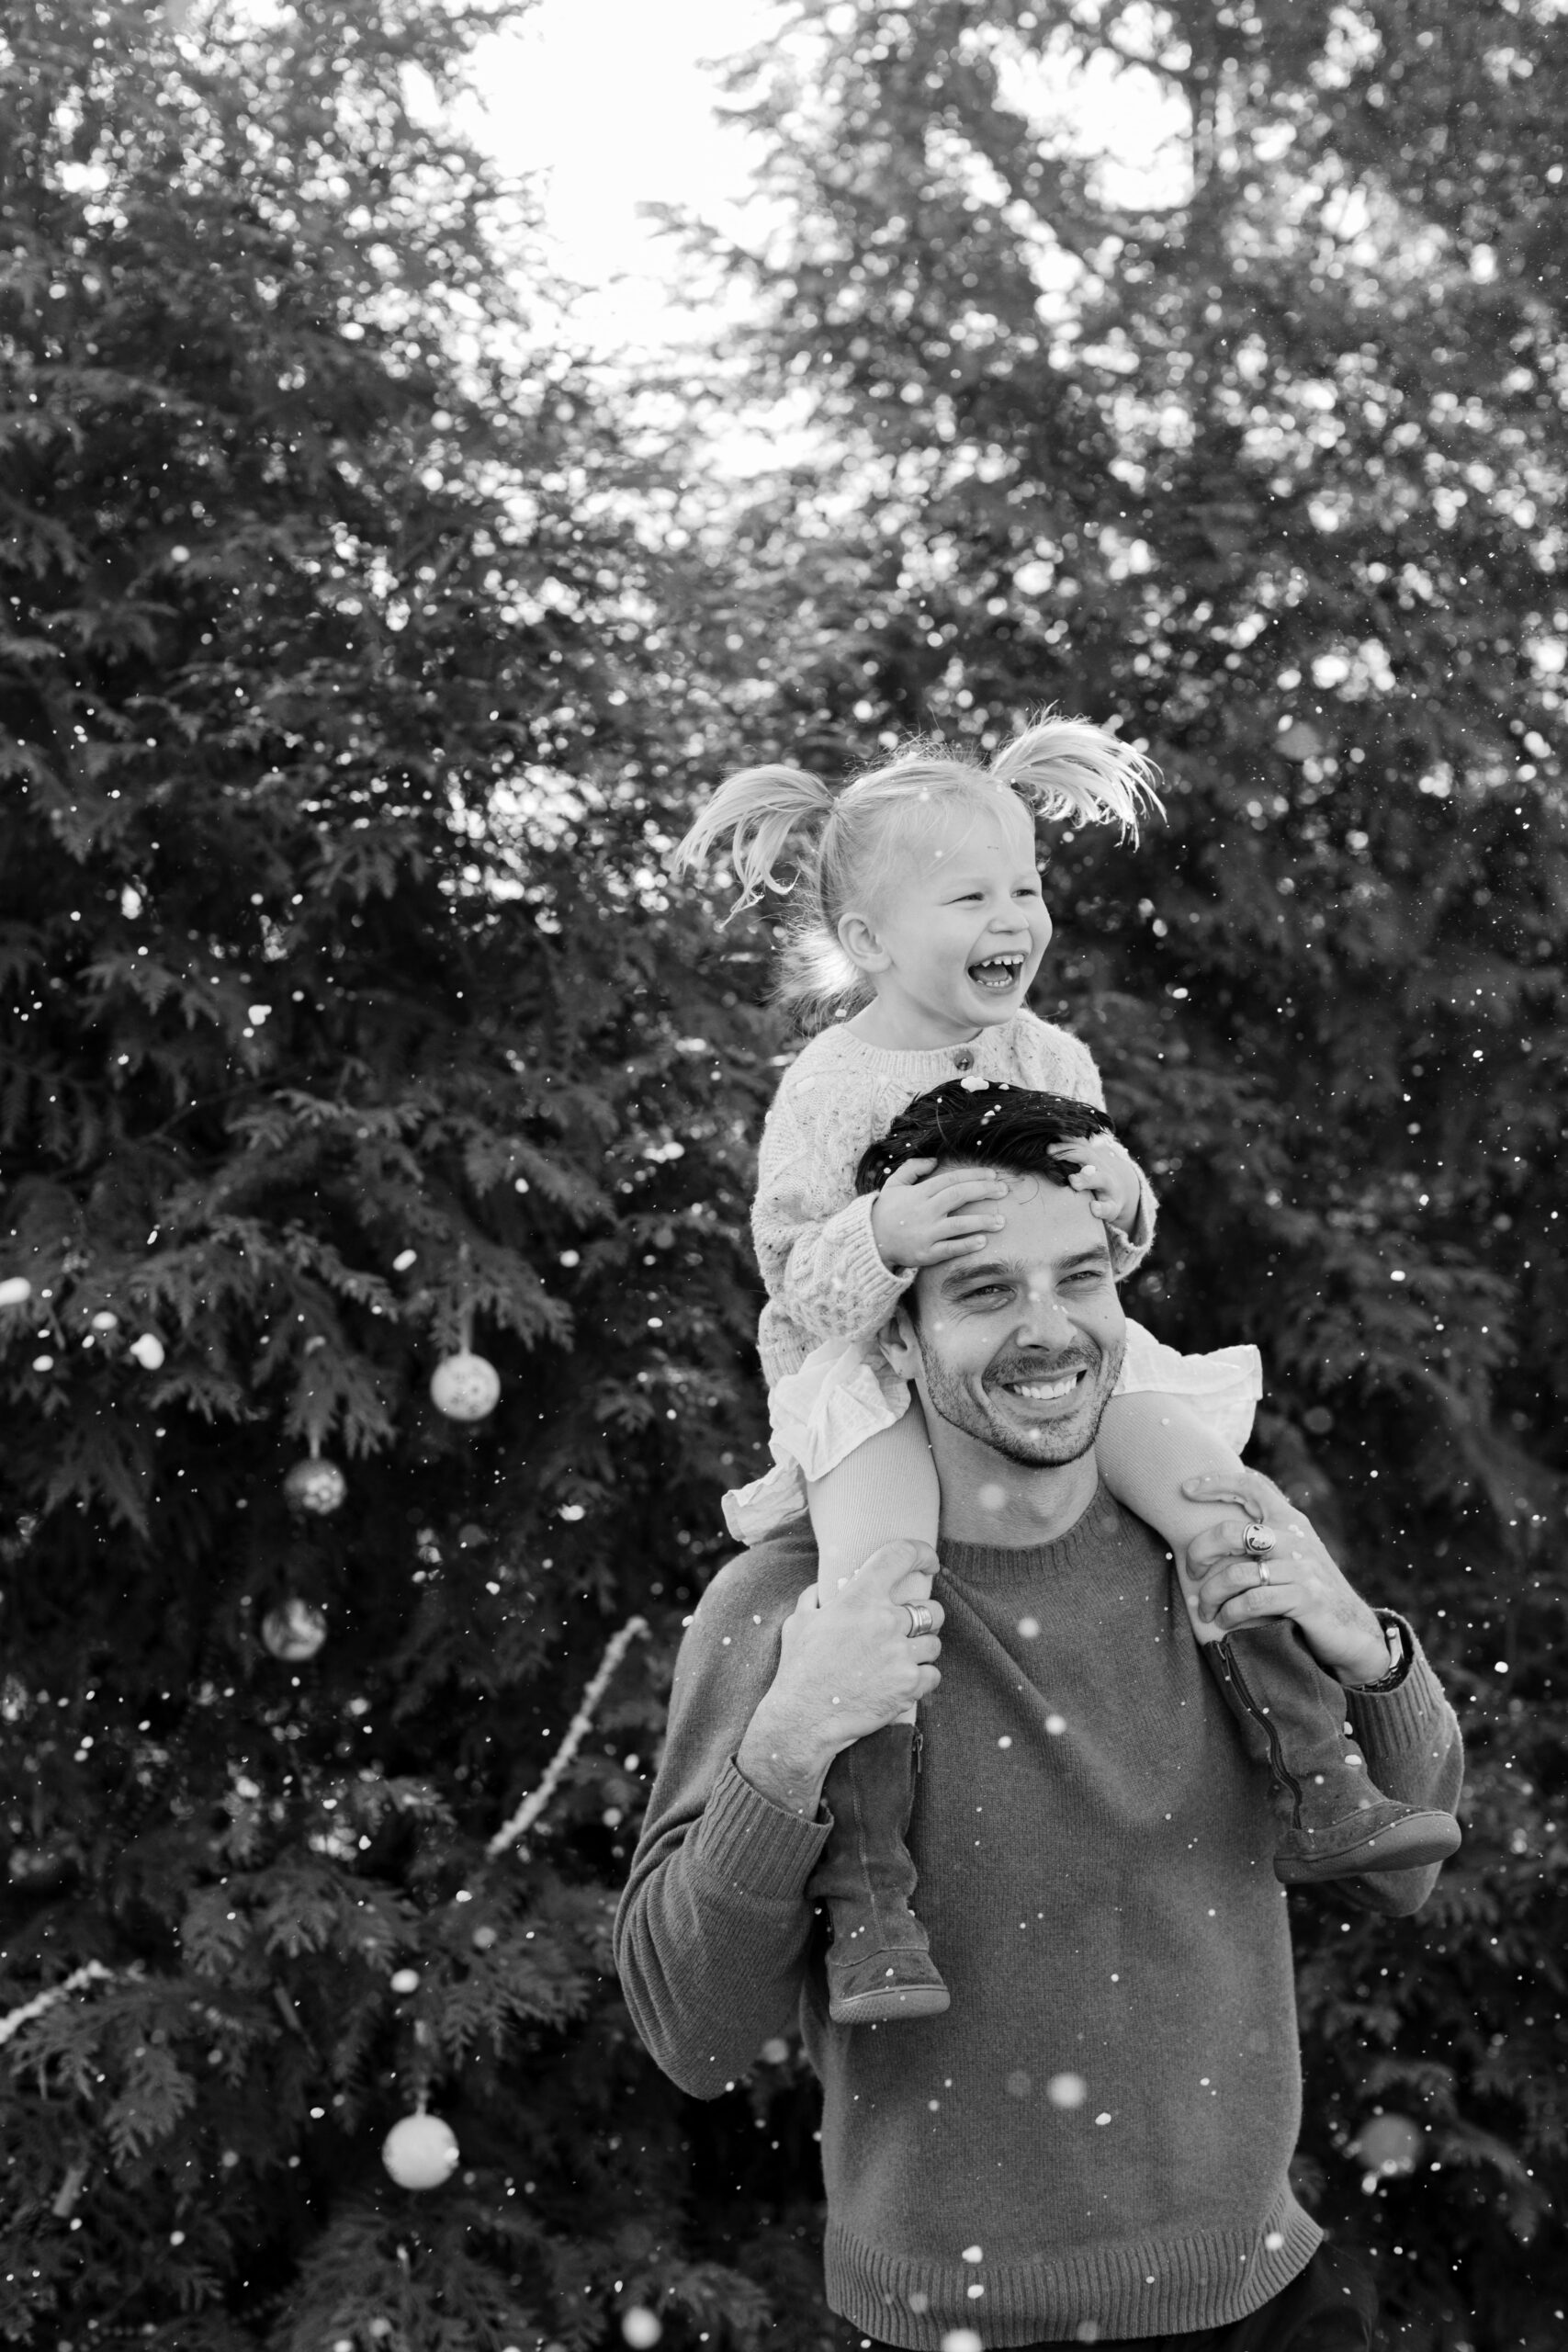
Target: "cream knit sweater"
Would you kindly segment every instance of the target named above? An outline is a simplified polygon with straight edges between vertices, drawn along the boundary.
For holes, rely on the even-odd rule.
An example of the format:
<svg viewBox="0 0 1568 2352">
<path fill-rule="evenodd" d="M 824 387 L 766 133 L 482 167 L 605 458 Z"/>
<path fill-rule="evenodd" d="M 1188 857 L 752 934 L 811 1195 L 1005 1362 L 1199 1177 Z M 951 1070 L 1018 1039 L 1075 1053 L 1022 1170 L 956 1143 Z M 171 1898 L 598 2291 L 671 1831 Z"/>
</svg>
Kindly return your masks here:
<svg viewBox="0 0 1568 2352">
<path fill-rule="evenodd" d="M 1025 1010 L 962 1047 L 897 1052 L 869 1045 L 845 1025 L 832 1027 L 813 1037 L 785 1073 L 764 1125 L 752 1222 L 755 1249 L 769 1296 L 759 1324 L 759 1351 L 770 1391 L 825 1340 L 852 1338 L 874 1330 L 886 1319 L 913 1277 L 884 1264 L 871 1233 L 872 1197 L 854 1194 L 854 1171 L 864 1150 L 916 1097 L 962 1074 L 1105 1106 L 1099 1071 L 1088 1048 L 1067 1032 Z M 1144 1260 L 1153 1238 L 1156 1202 L 1145 1180 L 1141 1210 L 1130 1237 L 1112 1236 L 1113 1267 L 1120 1277 Z"/>
</svg>

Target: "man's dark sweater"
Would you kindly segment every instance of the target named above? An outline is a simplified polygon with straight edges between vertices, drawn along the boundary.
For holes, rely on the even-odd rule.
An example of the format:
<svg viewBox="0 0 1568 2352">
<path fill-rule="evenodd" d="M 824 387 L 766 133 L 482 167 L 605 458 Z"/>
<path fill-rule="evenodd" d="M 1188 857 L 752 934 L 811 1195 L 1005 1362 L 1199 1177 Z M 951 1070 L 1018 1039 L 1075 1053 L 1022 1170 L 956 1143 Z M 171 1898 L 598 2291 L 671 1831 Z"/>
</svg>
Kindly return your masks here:
<svg viewBox="0 0 1568 2352">
<path fill-rule="evenodd" d="M 828 1827 L 790 1815 L 753 1791 L 733 1762 L 746 1726 L 778 1668 L 780 1626 L 817 1568 L 806 1525 L 728 1565 L 702 1599 L 679 1657 L 668 1742 L 615 1929 L 620 1978 L 641 2034 L 666 2073 L 696 2096 L 718 2095 L 796 2013 L 823 2089 L 829 2301 L 868 2335 L 930 2352 L 957 2325 L 998 2346 L 1197 2330 L 1240 2319 L 1285 2288 L 1320 2239 L 1286 2182 L 1302 2100 L 1291 1947 L 1264 1773 L 1248 1759 L 1196 1648 L 1159 1539 L 1101 1492 L 1066 1538 L 1025 1552 L 943 1544 L 942 1687 L 927 1705 L 911 1847 L 921 1882 L 915 1900 L 953 1999 L 944 2017 L 879 2028 L 835 2029 L 827 2018 L 821 1928 L 805 1894 Z M 1462 1770 L 1458 1726 L 1419 1650 L 1398 1689 L 1351 1700 L 1353 1724 L 1375 1782 L 1412 1804 L 1453 1807 Z M 1379 1908 L 1415 1909 L 1436 1879 L 1430 1870 L 1380 1880 Z"/>
</svg>

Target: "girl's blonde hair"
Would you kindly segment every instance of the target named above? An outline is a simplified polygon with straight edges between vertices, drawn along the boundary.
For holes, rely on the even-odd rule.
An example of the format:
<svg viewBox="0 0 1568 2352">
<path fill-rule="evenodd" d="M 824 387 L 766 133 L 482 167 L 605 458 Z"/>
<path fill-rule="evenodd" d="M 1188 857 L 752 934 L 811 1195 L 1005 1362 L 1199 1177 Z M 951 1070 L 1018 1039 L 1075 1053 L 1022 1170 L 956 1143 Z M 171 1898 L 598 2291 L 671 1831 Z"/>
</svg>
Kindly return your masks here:
<svg viewBox="0 0 1568 2352">
<path fill-rule="evenodd" d="M 758 902 L 765 889 L 792 897 L 775 993 L 808 1028 L 859 1009 L 875 993 L 837 936 L 842 915 L 874 904 L 911 827 L 941 805 L 982 792 L 1012 794 L 1040 820 L 1115 823 L 1123 838 L 1136 839 L 1143 811 L 1160 808 L 1152 763 L 1097 726 L 1048 714 L 1000 748 L 987 767 L 958 755 L 940 739 L 919 739 L 903 747 L 888 763 L 854 777 L 837 793 L 807 771 L 775 764 L 739 772 L 724 783 L 670 856 L 676 873 L 695 865 L 725 836 L 739 892 L 732 915 Z"/>
</svg>

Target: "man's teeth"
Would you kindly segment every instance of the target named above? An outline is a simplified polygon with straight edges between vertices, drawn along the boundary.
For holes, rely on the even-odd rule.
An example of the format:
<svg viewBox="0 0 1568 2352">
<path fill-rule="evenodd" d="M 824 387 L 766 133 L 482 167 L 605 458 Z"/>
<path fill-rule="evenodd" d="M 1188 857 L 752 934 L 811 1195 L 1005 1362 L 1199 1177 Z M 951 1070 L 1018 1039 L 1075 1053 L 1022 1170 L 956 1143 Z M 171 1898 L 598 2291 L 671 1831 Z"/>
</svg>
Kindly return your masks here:
<svg viewBox="0 0 1568 2352">
<path fill-rule="evenodd" d="M 1037 1401 L 1048 1401 L 1068 1395 L 1076 1385 L 1079 1374 L 1076 1371 L 1060 1380 L 1051 1383 L 1012 1384 L 1015 1393 Z"/>
</svg>

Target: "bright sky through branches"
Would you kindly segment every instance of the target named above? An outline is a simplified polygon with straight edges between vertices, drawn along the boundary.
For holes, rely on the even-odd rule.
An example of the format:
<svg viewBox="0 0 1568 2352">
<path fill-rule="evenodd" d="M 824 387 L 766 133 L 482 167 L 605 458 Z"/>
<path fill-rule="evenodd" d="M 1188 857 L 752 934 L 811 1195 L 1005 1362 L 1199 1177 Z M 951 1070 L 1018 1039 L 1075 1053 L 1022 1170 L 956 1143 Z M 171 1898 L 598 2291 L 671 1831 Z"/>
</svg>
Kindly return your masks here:
<svg viewBox="0 0 1568 2352">
<path fill-rule="evenodd" d="M 640 205 L 663 202 L 690 209 L 722 225 L 736 225 L 752 181 L 752 149 L 744 132 L 715 119 L 723 95 L 717 62 L 739 53 L 771 32 L 783 13 L 771 0 L 543 0 L 514 29 L 484 44 L 474 75 L 486 105 L 476 132 L 508 173 L 546 175 L 546 221 L 565 275 L 596 289 L 580 322 L 605 351 L 660 342 L 691 327 L 671 316 L 671 290 L 680 267 L 675 248 L 637 214 Z"/>
<path fill-rule="evenodd" d="M 605 354 L 692 337 L 699 323 L 675 307 L 681 264 L 677 247 L 638 215 L 647 203 L 672 203 L 744 236 L 757 151 L 742 130 L 717 120 L 724 62 L 779 35 L 794 13 L 780 0 L 542 0 L 513 29 L 484 44 L 474 74 L 485 108 L 472 128 L 509 174 L 544 174 L 547 224 L 564 274 L 595 291 L 578 322 Z M 1173 119 L 1169 96 L 1146 74 L 1119 66 L 1107 55 L 1084 74 L 1047 57 L 1026 73 L 1004 74 L 1005 94 L 1055 140 L 1113 157 L 1111 194 L 1124 201 L 1170 200 Z M 761 234 L 763 215 L 753 206 L 749 233 Z"/>
</svg>

